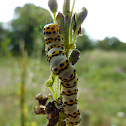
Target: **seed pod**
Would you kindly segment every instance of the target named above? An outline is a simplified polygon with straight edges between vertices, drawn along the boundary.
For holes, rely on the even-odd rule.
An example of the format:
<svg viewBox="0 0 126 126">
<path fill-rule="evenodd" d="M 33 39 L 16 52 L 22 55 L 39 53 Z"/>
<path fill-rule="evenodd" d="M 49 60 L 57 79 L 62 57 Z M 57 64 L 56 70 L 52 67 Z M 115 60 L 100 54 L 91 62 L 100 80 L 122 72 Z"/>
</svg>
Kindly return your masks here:
<svg viewBox="0 0 126 126">
<path fill-rule="evenodd" d="M 52 12 L 52 13 L 56 13 L 57 9 L 58 9 L 58 5 L 56 0 L 49 0 L 48 3 L 48 5 L 49 7 Z"/>
<path fill-rule="evenodd" d="M 45 105 L 47 101 L 51 96 L 49 93 L 49 95 L 45 95 L 41 93 L 40 93 L 36 95 L 36 100 L 38 100 L 40 106 L 41 105 Z"/>
<path fill-rule="evenodd" d="M 75 19 L 78 26 L 80 26 L 82 24 L 86 17 L 88 13 L 87 9 L 84 7 L 81 9 L 81 13 L 80 11 L 79 13 L 75 15 Z"/>
</svg>

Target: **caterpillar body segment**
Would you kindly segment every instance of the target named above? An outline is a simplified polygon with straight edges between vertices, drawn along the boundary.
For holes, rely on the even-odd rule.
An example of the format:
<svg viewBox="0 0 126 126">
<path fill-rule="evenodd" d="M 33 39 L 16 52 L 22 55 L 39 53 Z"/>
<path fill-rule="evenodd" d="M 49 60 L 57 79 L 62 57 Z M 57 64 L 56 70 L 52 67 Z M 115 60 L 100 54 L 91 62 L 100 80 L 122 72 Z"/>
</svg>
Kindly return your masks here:
<svg viewBox="0 0 126 126">
<path fill-rule="evenodd" d="M 67 123 L 73 125 L 77 125 L 80 121 L 80 113 L 78 108 L 77 105 L 78 100 L 77 99 L 77 94 L 78 90 L 77 87 L 77 83 L 78 79 L 75 68 L 74 67 L 71 63 L 69 59 L 67 58 L 65 54 L 66 54 L 63 43 L 63 38 L 61 37 L 58 25 L 54 24 L 49 24 L 45 26 L 43 30 L 44 40 L 45 40 L 46 48 L 45 50 L 46 52 L 47 61 L 50 62 L 51 71 L 58 76 L 61 82 L 62 87 L 62 91 L 61 95 L 63 96 L 64 111 L 65 111 L 66 119 Z"/>
<path fill-rule="evenodd" d="M 50 37 L 52 36 L 54 39 L 54 35 L 58 35 L 60 36 L 59 29 L 58 25 L 54 24 L 49 24 L 45 25 L 43 30 L 43 34 L 46 40 L 46 35 L 48 39 Z M 56 37 L 57 37 L 58 36 L 56 36 Z"/>
</svg>

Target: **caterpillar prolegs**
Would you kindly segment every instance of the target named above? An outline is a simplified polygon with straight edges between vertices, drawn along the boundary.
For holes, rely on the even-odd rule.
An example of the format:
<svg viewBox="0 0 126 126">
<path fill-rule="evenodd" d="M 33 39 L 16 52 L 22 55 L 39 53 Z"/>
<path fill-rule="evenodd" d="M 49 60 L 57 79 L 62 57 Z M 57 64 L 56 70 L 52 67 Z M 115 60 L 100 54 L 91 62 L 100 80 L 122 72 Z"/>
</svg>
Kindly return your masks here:
<svg viewBox="0 0 126 126">
<path fill-rule="evenodd" d="M 63 39 L 60 34 L 58 25 L 54 24 L 48 24 L 47 26 L 46 24 L 43 30 L 43 33 L 46 46 L 46 51 L 47 61 L 50 62 L 51 69 L 54 74 L 58 75 L 59 78 L 61 82 L 62 87 L 63 103 L 65 107 L 64 107 L 66 118 L 66 120 L 68 124 L 77 125 L 80 121 L 80 113 L 78 108 L 77 105 L 78 100 L 77 99 L 77 91 L 78 93 L 77 85 L 78 77 L 77 79 L 76 71 L 74 67 L 71 63 L 69 59 L 66 57 L 65 52 L 64 46 L 63 43 Z"/>
</svg>

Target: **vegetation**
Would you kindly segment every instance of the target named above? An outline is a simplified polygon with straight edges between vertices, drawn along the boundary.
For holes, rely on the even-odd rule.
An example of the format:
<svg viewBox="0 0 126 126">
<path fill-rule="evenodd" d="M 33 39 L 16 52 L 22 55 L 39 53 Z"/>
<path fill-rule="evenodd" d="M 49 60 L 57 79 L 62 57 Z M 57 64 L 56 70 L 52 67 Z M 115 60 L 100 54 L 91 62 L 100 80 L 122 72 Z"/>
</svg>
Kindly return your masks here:
<svg viewBox="0 0 126 126">
<path fill-rule="evenodd" d="M 46 10 L 40 7 L 36 7 L 36 6 L 31 4 L 27 4 L 23 7 L 17 7 L 15 10 L 15 18 L 9 23 L 11 28 L 6 30 L 0 24 L 0 32 L 2 33 L 0 41 L 0 51 L 2 48 L 2 50 L 4 49 L 6 53 L 6 48 L 12 47 L 10 49 L 10 50 L 13 54 L 14 55 L 20 55 L 20 46 L 23 42 L 24 43 L 24 47 L 25 49 L 28 53 L 28 55 L 36 55 L 43 51 L 42 50 L 43 44 L 40 42 L 44 39 L 42 37 L 42 33 L 41 31 L 43 27 L 46 23 L 52 22 L 52 18 L 49 12 Z M 8 37 L 10 41 L 5 45 L 5 43 L 8 39 Z M 4 46 L 3 48 L 2 44 L 4 40 Z"/>
<path fill-rule="evenodd" d="M 126 43 L 121 42 L 118 38 L 114 37 L 110 38 L 106 37 L 105 39 L 97 42 L 97 47 L 105 50 L 114 50 L 125 51 L 126 49 Z"/>
<path fill-rule="evenodd" d="M 126 59 L 123 57 L 126 57 L 126 52 L 121 52 L 109 51 L 109 53 L 105 51 L 99 50 L 95 50 L 93 51 L 87 51 L 81 54 L 81 58 L 76 66 L 79 79 L 79 104 L 82 114 L 85 113 L 89 116 L 89 122 L 90 126 L 124 126 L 126 123 L 126 118 L 125 114 L 126 112 L 125 101 L 126 93 L 125 95 L 126 84 L 125 86 L 126 78 L 126 63 L 125 65 Z M 1 113 L 0 115 L 1 119 L 0 120 L 2 126 L 15 126 L 20 125 L 20 108 L 19 104 L 20 100 L 19 99 L 20 93 L 21 73 L 22 69 L 21 64 L 21 58 L 8 58 L 4 57 L 0 59 L 0 100 L 1 98 L 0 105 L 0 109 Z M 27 61 L 27 66 L 26 83 L 25 88 L 26 92 L 25 96 L 26 104 L 25 112 L 26 116 L 26 126 L 42 126 L 40 125 L 46 126 L 47 122 L 46 118 L 40 115 L 36 115 L 32 112 L 37 101 L 33 100 L 37 92 L 41 91 L 46 94 L 50 91 L 48 89 L 45 85 L 46 80 L 47 80 L 50 73 L 49 66 L 45 60 L 44 56 L 41 60 L 28 58 Z M 84 126 L 83 124 L 79 126 Z"/>
<path fill-rule="evenodd" d="M 36 93 L 41 91 L 45 94 L 48 94 L 49 90 L 45 85 L 46 80 L 50 74 L 49 64 L 45 61 L 45 57 L 42 55 L 44 51 L 44 44 L 42 44 L 42 27 L 46 24 L 52 22 L 52 18 L 49 12 L 44 9 L 31 4 L 27 4 L 23 7 L 17 7 L 15 10 L 15 18 L 8 23 L 8 29 L 5 28 L 3 23 L 0 23 L 0 88 L 0 118 L 0 124 L 3 126 L 16 126 L 21 124 L 21 116 L 23 113 L 22 119 L 25 123 L 25 126 L 46 126 L 47 122 L 46 117 L 39 115 L 35 115 L 33 112 L 36 102 L 33 98 L 35 97 Z M 99 40 L 95 42 L 89 39 L 84 29 L 82 29 L 82 36 L 79 36 L 76 41 L 77 47 L 81 52 L 81 57 L 76 66 L 79 79 L 79 104 L 83 119 L 80 126 L 122 126 L 126 125 L 126 113 L 125 96 L 126 84 L 125 86 L 126 78 L 126 51 L 126 43 L 121 42 L 118 38 L 114 37 L 110 38 L 107 37 L 103 40 Z M 23 97 L 26 102 L 21 103 L 21 93 L 23 93 Z M 22 48 L 27 52 L 22 58 Z M 20 90 L 22 85 L 23 91 Z"/>
<path fill-rule="evenodd" d="M 5 28 L 3 23 L 0 23 L 0 56 L 6 56 L 17 55 L 15 56 L 21 55 L 20 50 L 20 46 L 23 42 L 26 51 L 28 52 L 28 55 L 33 56 L 43 55 L 42 54 L 43 51 L 44 53 L 44 44 L 40 43 L 43 39 L 41 30 L 45 24 L 50 23 L 52 22 L 52 18 L 49 12 L 46 10 L 40 7 L 38 7 L 32 4 L 27 4 L 23 7 L 17 7 L 15 10 L 15 18 L 11 20 L 8 24 L 8 28 Z M 125 51 L 126 49 L 126 44 L 122 42 L 117 38 L 115 37 L 109 38 L 107 37 L 103 40 L 99 40 L 95 42 L 92 42 L 86 34 L 85 30 L 83 28 L 82 30 L 82 35 L 78 37 L 76 41 L 77 43 L 77 47 L 80 51 L 91 50 L 97 48 L 107 50 L 116 50 Z"/>
</svg>

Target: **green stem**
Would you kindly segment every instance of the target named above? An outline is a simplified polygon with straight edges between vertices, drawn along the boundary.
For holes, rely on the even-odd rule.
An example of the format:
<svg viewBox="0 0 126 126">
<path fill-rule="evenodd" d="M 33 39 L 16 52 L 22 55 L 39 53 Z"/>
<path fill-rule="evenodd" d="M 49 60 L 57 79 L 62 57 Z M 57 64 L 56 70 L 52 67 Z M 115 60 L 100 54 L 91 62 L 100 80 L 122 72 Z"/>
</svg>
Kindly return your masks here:
<svg viewBox="0 0 126 126">
<path fill-rule="evenodd" d="M 72 31 L 73 23 L 71 21 L 69 31 L 69 41 L 71 45 L 72 42 Z"/>
<path fill-rule="evenodd" d="M 70 10 L 70 0 L 64 0 L 63 9 L 63 13 L 66 17 L 68 11 Z"/>
<path fill-rule="evenodd" d="M 70 43 L 72 43 L 72 33 L 73 23 L 73 19 L 70 24 L 69 33 L 70 31 L 69 38 Z M 70 15 L 72 17 L 74 7 L 75 3 L 76 0 L 74 0 L 73 3 Z"/>
<path fill-rule="evenodd" d="M 70 17 L 70 0 L 64 0 L 63 10 L 64 16 L 65 14 L 65 17 L 64 21 L 65 19 L 64 24 L 64 45 L 66 49 L 67 53 L 66 51 L 66 55 L 68 58 L 69 50 L 69 31 Z"/>
<path fill-rule="evenodd" d="M 69 39 L 70 45 L 72 42 L 72 31 L 73 25 L 73 21 L 71 21 L 69 31 Z M 70 15 L 72 17 L 74 7 L 75 3 L 76 0 L 74 0 L 73 3 Z"/>
<path fill-rule="evenodd" d="M 56 21 L 56 13 L 53 13 L 54 20 L 54 24 Z"/>
<path fill-rule="evenodd" d="M 54 101 L 56 99 L 56 95 L 53 87 L 52 86 L 48 88 L 51 90 L 51 91 L 53 95 Z"/>
<path fill-rule="evenodd" d="M 22 59 L 21 70 L 21 79 L 20 94 L 20 103 L 21 115 L 20 113 L 21 117 L 21 126 L 25 126 L 26 120 L 25 106 L 26 102 L 25 104 L 26 100 L 25 102 L 25 96 L 26 90 L 25 92 L 26 87 L 24 86 L 26 86 L 26 82 L 27 68 L 27 53 L 24 48 L 24 42 L 20 42 L 20 46 L 19 44 L 20 48 L 20 50 L 22 55 Z"/>
<path fill-rule="evenodd" d="M 73 46 L 75 43 L 78 32 L 79 28 L 79 25 L 77 25 L 76 29 L 73 40 Z"/>
<path fill-rule="evenodd" d="M 55 99 L 57 99 L 57 74 L 55 77 L 54 83 L 54 87 L 55 97 L 56 95 Z"/>
<path fill-rule="evenodd" d="M 72 16 L 75 3 L 76 0 L 74 0 L 73 3 L 71 11 L 71 16 Z"/>
<path fill-rule="evenodd" d="M 49 88 L 51 91 L 53 95 L 54 100 L 56 100 L 58 96 L 57 93 L 58 95 L 57 91 L 58 93 L 57 86 L 57 77 L 59 76 L 55 75 L 54 76 L 54 86 L 50 86 Z"/>
</svg>

